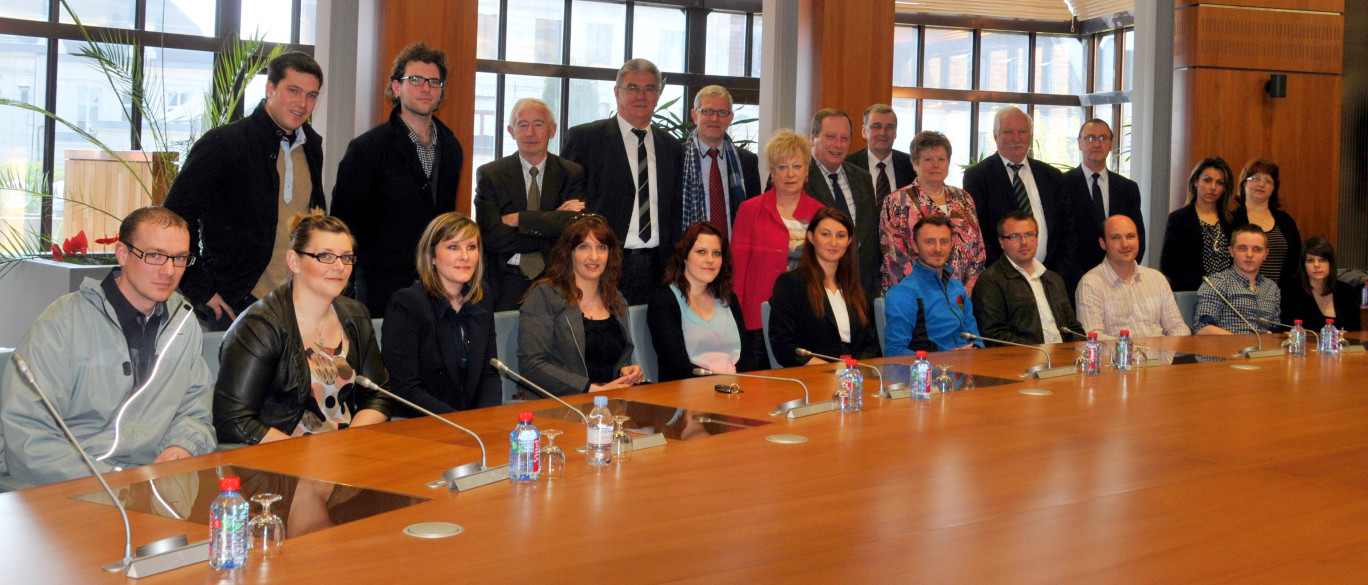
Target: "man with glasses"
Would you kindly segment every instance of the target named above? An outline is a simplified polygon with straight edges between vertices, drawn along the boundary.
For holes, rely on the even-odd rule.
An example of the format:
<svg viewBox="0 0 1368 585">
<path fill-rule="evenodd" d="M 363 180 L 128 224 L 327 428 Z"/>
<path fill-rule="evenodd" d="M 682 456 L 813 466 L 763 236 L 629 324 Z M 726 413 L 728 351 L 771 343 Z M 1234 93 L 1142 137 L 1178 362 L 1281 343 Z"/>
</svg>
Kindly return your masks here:
<svg viewBox="0 0 1368 585">
<path fill-rule="evenodd" d="M 194 264 L 187 222 L 164 207 L 145 207 L 130 213 L 121 224 L 114 254 L 119 265 L 102 280 L 87 278 L 78 291 L 62 296 L 48 306 L 14 351 L 25 359 L 43 391 L 101 472 L 206 454 L 216 447 L 211 415 L 212 379 L 201 353 L 201 330 L 189 302 L 176 291 L 187 266 Z M 89 473 L 80 456 L 16 366 L 6 368 L 0 405 L 0 473 L 26 484 L 45 484 L 85 476 Z"/>
<path fill-rule="evenodd" d="M 317 62 L 307 54 L 292 51 L 275 58 L 267 66 L 266 97 L 247 118 L 209 131 L 196 142 L 167 194 L 165 205 L 189 222 L 192 249 L 201 260 L 185 273 L 181 291 L 194 303 L 201 318 L 211 330 L 224 331 L 240 311 L 281 284 L 288 274 L 284 257 L 288 246 L 287 221 L 296 214 L 327 205 L 322 188 L 322 137 L 308 124 L 322 86 L 323 74 Z"/>
<path fill-rule="evenodd" d="M 909 153 L 894 150 L 898 127 L 897 115 L 891 107 L 885 104 L 873 104 L 866 109 L 863 115 L 862 137 L 867 141 L 868 146 L 847 156 L 846 161 L 868 170 L 874 182 L 875 189 L 876 207 L 882 208 L 884 199 L 892 192 L 911 184 L 916 176 Z"/>
<path fill-rule="evenodd" d="M 433 115 L 445 99 L 444 85 L 447 74 L 447 55 L 420 42 L 404 48 L 394 60 L 385 93 L 393 108 L 388 121 L 353 139 L 339 165 L 330 214 L 346 222 L 356 240 L 359 258 L 355 272 L 356 298 L 366 305 L 373 317 L 383 317 L 392 293 L 413 283 L 417 277 L 413 259 L 419 238 L 429 222 L 442 213 L 454 211 L 463 161 L 463 148 L 449 128 Z"/>
<path fill-rule="evenodd" d="M 1113 149 L 1113 133 L 1105 121 L 1095 118 L 1086 122 L 1080 129 L 1077 142 L 1082 155 L 1082 163 L 1064 174 L 1064 187 L 1075 210 L 1075 232 L 1078 242 L 1067 250 L 1075 256 L 1067 265 L 1071 270 L 1064 276 L 1067 288 L 1071 292 L 1075 290 L 1083 272 L 1102 261 L 1104 254 L 1101 249 L 1090 245 L 1094 238 L 1101 237 L 1103 220 L 1108 217 L 1119 214 L 1129 217 L 1136 226 L 1139 240 L 1136 260 L 1141 261 L 1146 248 L 1145 233 L 1139 188 L 1135 182 L 1107 169 L 1107 160 Z"/>
<path fill-rule="evenodd" d="M 977 324 L 985 337 L 1026 344 L 1059 343 L 1070 338 L 1064 330 L 1081 331 L 1082 327 L 1076 318 L 1061 275 L 1047 269 L 1035 257 L 1038 244 L 1037 221 L 1023 210 L 1012 210 L 1003 216 L 996 228 L 1004 256 L 986 269 L 979 277 L 972 293 L 974 311 Z"/>
<path fill-rule="evenodd" d="M 731 93 L 721 86 L 713 85 L 702 88 L 695 96 L 691 117 L 697 128 L 685 139 L 684 146 L 682 219 L 677 227 L 681 230 L 671 240 L 677 240 L 687 226 L 703 221 L 709 221 L 721 229 L 724 235 L 730 238 L 732 225 L 741 201 L 760 194 L 760 184 L 757 155 L 745 149 L 736 147 L 727 131 L 735 115 Z"/>
<path fill-rule="evenodd" d="M 618 112 L 610 118 L 578 125 L 567 130 L 561 155 L 585 168 L 588 210 L 603 216 L 624 243 L 624 257 L 620 290 L 630 304 L 645 304 L 661 281 L 664 264 L 680 231 L 682 171 L 682 151 L 680 145 L 667 131 L 651 123 L 662 89 L 662 81 L 658 68 L 646 59 L 633 59 L 626 62 L 617 73 L 614 91 Z"/>
</svg>

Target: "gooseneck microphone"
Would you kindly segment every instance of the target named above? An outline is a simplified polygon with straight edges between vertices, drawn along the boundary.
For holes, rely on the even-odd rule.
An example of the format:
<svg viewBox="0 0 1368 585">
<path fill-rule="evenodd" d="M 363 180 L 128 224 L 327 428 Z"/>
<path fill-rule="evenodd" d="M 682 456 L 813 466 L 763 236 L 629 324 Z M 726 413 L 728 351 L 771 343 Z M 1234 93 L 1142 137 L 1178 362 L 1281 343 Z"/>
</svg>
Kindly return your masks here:
<svg viewBox="0 0 1368 585">
<path fill-rule="evenodd" d="M 776 408 L 776 412 L 770 414 L 784 414 L 791 418 L 822 412 L 830 409 L 830 401 L 819 403 L 827 407 L 808 412 L 805 410 L 795 414 L 796 409 L 815 405 L 810 403 L 810 395 L 807 386 L 800 380 L 793 378 L 763 376 L 741 373 L 722 373 L 703 368 L 695 368 L 691 372 L 696 376 L 703 376 L 722 375 L 767 380 L 778 380 L 796 383 L 804 389 L 804 397 L 779 404 Z"/>
<path fill-rule="evenodd" d="M 440 487 L 445 484 L 451 491 L 462 491 L 508 479 L 508 465 L 493 468 L 487 467 L 487 449 L 477 434 L 418 405 L 380 386 L 364 376 L 357 374 L 353 382 L 365 388 L 379 392 L 430 417 L 466 433 L 475 439 L 481 450 L 481 462 L 477 464 L 472 462 L 452 468 L 442 474 L 443 479 L 425 484 L 429 487 Z"/>
<path fill-rule="evenodd" d="M 874 372 L 879 381 L 879 388 L 878 395 L 887 398 L 893 398 L 892 391 L 905 388 L 907 384 L 901 383 L 896 383 L 889 387 L 885 386 L 883 377 L 880 368 L 871 365 L 856 363 L 856 367 Z M 841 362 L 840 358 L 812 352 L 804 348 L 799 347 L 795 350 L 795 354 L 800 357 L 813 357 L 834 362 Z"/>
<path fill-rule="evenodd" d="M 1208 286 L 1240 319 L 1256 336 L 1256 346 L 1244 348 L 1236 352 L 1247 358 L 1262 357 L 1270 357 L 1283 354 L 1282 349 L 1272 350 L 1265 351 L 1262 346 L 1263 333 L 1256 329 L 1252 324 L 1217 288 L 1206 275 L 1201 278 Z"/>
<path fill-rule="evenodd" d="M 1290 330 L 1295 326 L 1273 321 L 1262 317 L 1257 317 L 1256 322 L 1272 327 L 1281 327 Z M 1306 332 L 1314 336 L 1319 341 L 1319 335 L 1313 330 L 1304 328 Z"/>
<path fill-rule="evenodd" d="M 1003 340 L 985 337 L 968 332 L 961 332 L 960 336 L 967 340 L 978 340 L 1036 350 L 1045 355 L 1047 361 L 1044 366 L 1037 365 L 1027 369 L 1022 375 L 1027 377 L 1042 378 L 1047 378 L 1073 374 L 1077 373 L 1076 368 L 1071 365 L 1058 368 L 1054 368 L 1048 351 L 1040 347 Z"/>
<path fill-rule="evenodd" d="M 559 397 L 542 388 L 514 371 L 497 358 L 491 358 L 488 363 L 503 374 L 508 376 L 543 395 L 548 397 L 560 403 L 568 408 L 572 412 L 578 414 L 586 425 L 588 424 L 588 419 L 584 412 L 573 406 Z"/>
</svg>

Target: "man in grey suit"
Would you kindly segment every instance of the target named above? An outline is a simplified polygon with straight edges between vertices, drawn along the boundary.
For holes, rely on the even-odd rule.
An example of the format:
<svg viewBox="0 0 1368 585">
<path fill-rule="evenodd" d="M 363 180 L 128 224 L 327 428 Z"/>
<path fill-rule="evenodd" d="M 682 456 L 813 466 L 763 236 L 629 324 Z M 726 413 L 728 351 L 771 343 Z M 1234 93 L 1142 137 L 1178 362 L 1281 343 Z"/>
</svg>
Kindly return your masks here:
<svg viewBox="0 0 1368 585">
<path fill-rule="evenodd" d="M 477 185 L 474 203 L 484 245 L 487 278 L 495 293 L 494 311 L 515 310 L 531 282 L 544 270 L 544 257 L 567 224 L 579 217 L 584 209 L 584 170 L 580 165 L 549 153 L 547 148 L 557 129 L 555 117 L 549 107 L 538 99 L 524 98 L 514 104 L 507 130 L 518 146 L 518 152 L 481 166 L 476 172 Z"/>
<path fill-rule="evenodd" d="M 1137 226 L 1139 240 L 1136 261 L 1142 260 L 1145 249 L 1145 231 L 1138 185 L 1133 181 L 1107 169 L 1106 164 L 1113 147 L 1113 132 L 1104 120 L 1093 118 L 1082 125 L 1078 137 L 1078 146 L 1082 154 L 1083 164 L 1064 173 L 1065 188 L 1076 211 L 1075 219 L 1078 244 L 1070 250 L 1077 256 L 1070 264 L 1073 269 L 1072 274 L 1063 274 L 1071 298 L 1082 275 L 1104 259 L 1104 251 L 1099 247 L 1085 244 L 1103 236 L 1102 225 L 1106 218 L 1119 214 L 1128 216 Z"/>
<path fill-rule="evenodd" d="M 911 184 L 917 176 L 909 154 L 893 149 L 897 136 L 898 124 L 897 115 L 891 107 L 885 104 L 873 104 L 866 109 L 863 115 L 862 135 L 868 143 L 868 147 L 852 153 L 847 157 L 846 161 L 867 169 L 875 185 L 876 206 L 881 209 L 884 200 L 891 192 Z"/>
<path fill-rule="evenodd" d="M 856 226 L 855 240 L 859 248 L 861 282 L 868 298 L 875 298 L 883 292 L 879 284 L 880 270 L 880 254 L 878 234 L 878 211 L 871 177 L 865 169 L 846 161 L 853 132 L 853 124 L 848 114 L 841 110 L 828 108 L 816 112 L 811 123 L 811 136 L 813 163 L 810 167 L 806 193 L 826 205 L 838 208 L 850 215 Z"/>
</svg>

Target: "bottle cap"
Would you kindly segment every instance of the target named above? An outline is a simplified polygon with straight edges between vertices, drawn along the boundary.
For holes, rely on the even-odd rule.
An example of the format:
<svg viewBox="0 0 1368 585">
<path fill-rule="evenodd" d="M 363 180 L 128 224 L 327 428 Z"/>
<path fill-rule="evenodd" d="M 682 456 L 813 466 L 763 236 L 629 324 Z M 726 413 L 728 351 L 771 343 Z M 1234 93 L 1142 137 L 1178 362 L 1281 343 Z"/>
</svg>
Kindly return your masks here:
<svg viewBox="0 0 1368 585">
<path fill-rule="evenodd" d="M 924 350 L 920 350 L 916 352 L 916 358 L 921 359 L 925 358 L 926 357 L 926 353 Z"/>
<path fill-rule="evenodd" d="M 1334 319 L 1330 318 L 1329 317 L 1326 321 L 1327 325 L 1333 325 L 1334 323 Z"/>
<path fill-rule="evenodd" d="M 1122 336 L 1128 336 L 1130 335 L 1129 330 L 1125 329 L 1123 329 L 1119 331 L 1119 335 Z"/>
<path fill-rule="evenodd" d="M 533 416 L 532 412 L 527 411 L 523 411 L 518 413 L 518 422 L 530 422 L 533 420 Z"/>
<path fill-rule="evenodd" d="M 848 356 L 843 357 L 846 367 L 853 368 L 857 367 L 857 360 Z"/>
<path fill-rule="evenodd" d="M 240 487 L 240 478 L 237 476 L 228 476 L 220 479 L 220 490 L 225 492 L 230 491 L 239 491 Z"/>
<path fill-rule="evenodd" d="M 1095 340 L 1099 337 L 1097 332 L 1089 332 L 1088 335 L 1088 339 L 1091 340 Z"/>
<path fill-rule="evenodd" d="M 1293 321 L 1294 325 L 1298 325 L 1299 326 L 1303 324 L 1303 321 L 1299 319 L 1297 319 Z"/>
<path fill-rule="evenodd" d="M 607 396 L 595 396 L 593 400 L 593 404 L 595 407 L 602 406 L 607 406 L 608 400 Z"/>
</svg>

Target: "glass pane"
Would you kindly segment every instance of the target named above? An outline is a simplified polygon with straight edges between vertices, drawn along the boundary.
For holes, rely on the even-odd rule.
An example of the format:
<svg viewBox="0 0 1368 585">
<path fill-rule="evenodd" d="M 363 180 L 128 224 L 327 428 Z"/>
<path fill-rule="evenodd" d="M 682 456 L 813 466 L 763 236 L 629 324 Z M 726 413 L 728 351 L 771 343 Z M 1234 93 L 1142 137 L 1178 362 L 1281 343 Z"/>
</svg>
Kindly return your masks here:
<svg viewBox="0 0 1368 585">
<path fill-rule="evenodd" d="M 1086 71 L 1084 65 L 1084 47 L 1082 39 L 1062 36 L 1038 35 L 1036 40 L 1035 71 L 1036 92 L 1041 93 L 1078 95 L 1085 92 Z"/>
<path fill-rule="evenodd" d="M 44 133 L 45 115 L 11 107 L 2 107 L 0 111 L 0 172 L 3 176 L 23 179 L 23 184 L 28 190 L 41 191 L 43 172 L 42 163 L 45 150 Z M 42 108 L 45 104 L 47 40 L 38 38 L 0 35 L 0 96 Z M 20 191 L 0 190 L 0 222 L 23 233 L 39 233 L 41 199 Z"/>
<path fill-rule="evenodd" d="M 1031 156 L 1048 163 L 1062 163 L 1071 167 L 1081 164 L 1081 154 L 1077 147 L 1078 132 L 1084 121 L 1085 109 L 1080 107 L 1064 106 L 1042 106 L 1035 107 L 1034 126 L 1034 149 Z"/>
<path fill-rule="evenodd" d="M 498 58 L 499 29 L 499 0 L 480 0 L 478 8 L 477 37 L 477 51 L 476 58 L 494 60 Z M 563 13 L 563 2 L 561 8 Z"/>
<path fill-rule="evenodd" d="M 754 153 L 759 153 L 759 146 L 757 142 L 759 138 L 759 105 L 743 104 L 738 103 L 733 106 L 734 114 L 734 121 L 727 132 L 738 146 L 749 150 Z M 750 122 L 736 123 L 741 120 L 751 120 Z"/>
<path fill-rule="evenodd" d="M 509 0 L 508 9 L 510 20 L 506 50 L 506 60 L 513 61 L 558 64 L 562 63 L 564 23 L 564 2 L 541 0 Z M 493 8 L 497 10 L 497 2 Z"/>
<path fill-rule="evenodd" d="M 677 128 L 683 121 L 688 120 L 686 105 L 682 99 L 684 86 L 677 84 L 666 84 L 662 91 L 658 102 L 655 123 L 666 128 Z M 678 100 L 664 109 L 660 109 L 673 100 Z M 682 137 L 682 133 L 677 137 Z"/>
<path fill-rule="evenodd" d="M 752 70 L 749 76 L 756 77 L 761 77 L 761 67 L 763 20 L 761 14 L 754 14 L 752 18 L 753 25 L 752 44 Z"/>
<path fill-rule="evenodd" d="M 130 29 L 134 27 L 135 11 L 135 0 L 68 0 L 67 4 L 84 26 L 95 26 Z M 64 23 L 75 23 L 65 7 L 59 7 L 60 21 Z"/>
<path fill-rule="evenodd" d="M 746 40 L 746 14 L 713 11 L 707 16 L 707 32 L 705 73 L 710 75 L 745 76 Z"/>
<path fill-rule="evenodd" d="M 972 30 L 935 28 L 927 27 L 926 33 L 924 64 L 924 87 L 931 88 L 969 90 L 971 86 Z"/>
<path fill-rule="evenodd" d="M 472 158 L 472 170 L 495 160 L 495 138 L 504 131 L 496 119 L 497 75 L 493 73 L 477 72 L 475 80 L 475 95 Z M 472 197 L 476 181 L 471 181 Z"/>
<path fill-rule="evenodd" d="M 1123 75 L 1123 90 L 1131 90 L 1133 86 L 1134 66 L 1134 29 L 1129 29 L 1124 32 Z"/>
<path fill-rule="evenodd" d="M 264 74 L 258 74 L 249 81 L 247 86 L 244 90 L 243 100 L 244 110 L 244 116 L 250 116 L 265 97 L 265 90 L 268 77 Z"/>
<path fill-rule="evenodd" d="M 216 32 L 216 3 L 193 0 L 147 0 L 147 30 L 201 36 L 214 36 Z"/>
<path fill-rule="evenodd" d="M 560 107 L 561 99 L 561 78 L 511 75 L 505 75 L 504 109 L 500 128 L 505 127 L 510 123 L 512 110 L 517 100 L 524 98 L 535 98 L 549 104 L 558 121 L 561 117 Z M 505 133 L 500 156 L 506 156 L 517 152 L 517 145 Z M 549 142 L 549 152 L 559 153 L 560 132 Z"/>
<path fill-rule="evenodd" d="M 1119 142 L 1118 173 L 1129 177 L 1131 173 L 1131 161 L 1133 128 L 1132 123 L 1132 103 L 1123 103 L 1121 107 L 1121 127 L 1116 133 L 1120 138 Z"/>
<path fill-rule="evenodd" d="M 1096 81 L 1094 92 L 1105 92 L 1116 91 L 1115 58 L 1115 34 L 1110 33 L 1100 37 L 1095 61 Z"/>
<path fill-rule="evenodd" d="M 674 71 L 681 72 L 685 70 L 686 19 L 684 9 L 647 6 L 637 4 L 634 9 L 633 26 L 633 58 L 644 58 L 650 60 L 662 71 Z"/>
<path fill-rule="evenodd" d="M 894 148 L 907 152 L 910 144 L 917 131 L 916 99 L 892 98 L 890 105 L 897 116 L 901 145 L 895 143 Z"/>
<path fill-rule="evenodd" d="M 977 142 L 977 152 L 972 161 L 976 162 L 996 152 L 997 148 L 993 135 L 994 119 L 998 111 L 1006 107 L 1014 106 L 1024 112 L 1028 111 L 1027 106 L 1023 104 L 993 103 L 984 102 L 979 104 L 979 110 Z"/>
<path fill-rule="evenodd" d="M 610 80 L 571 79 L 569 83 L 568 110 L 565 114 L 565 119 L 561 126 L 566 129 L 579 124 L 607 118 L 616 110 L 616 102 L 613 92 L 614 82 Z"/>
<path fill-rule="evenodd" d="M 980 40 L 980 68 L 979 89 L 993 91 L 1028 92 L 1028 59 L 1029 35 L 1023 34 L 983 31 Z"/>
<path fill-rule="evenodd" d="M 268 41 L 286 43 L 291 41 L 292 10 L 291 3 L 277 0 L 242 0 L 240 28 L 242 38 L 258 38 Z"/>
<path fill-rule="evenodd" d="M 964 102 L 933 100 L 924 100 L 923 105 L 923 130 L 933 130 L 945 134 L 952 144 L 952 153 L 949 173 L 946 180 L 953 185 L 961 185 L 964 168 L 969 165 L 970 137 L 970 102 Z"/>
<path fill-rule="evenodd" d="M 625 60 L 623 56 L 625 41 L 625 5 L 583 0 L 576 0 L 573 4 L 570 65 L 619 68 Z M 571 94 L 573 100 L 574 93 L 573 87 Z"/>
<path fill-rule="evenodd" d="M 896 26 L 894 30 L 893 85 L 901 87 L 915 87 L 918 61 L 918 29 L 914 26 Z"/>
<path fill-rule="evenodd" d="M 0 3 L 0 17 L 4 17 L 47 21 L 48 16 L 48 0 L 6 0 Z"/>
<path fill-rule="evenodd" d="M 182 162 L 193 138 L 205 131 L 200 125 L 204 109 L 204 95 L 212 86 L 213 64 L 214 54 L 210 52 L 154 48 L 145 48 L 145 69 L 147 73 L 148 96 L 144 108 L 148 112 L 143 121 L 141 138 L 143 150 L 180 152 Z"/>
<path fill-rule="evenodd" d="M 299 43 L 307 45 L 311 45 L 315 43 L 317 26 L 317 0 L 302 0 L 301 4 L 300 29 Z"/>
<path fill-rule="evenodd" d="M 58 66 L 58 77 L 61 81 L 57 96 L 57 115 L 93 136 L 116 152 L 129 150 L 131 143 L 131 126 L 118 97 L 105 76 L 86 59 L 73 55 L 85 44 L 65 41 L 59 45 Z M 54 195 L 76 199 L 90 197 L 89 193 L 68 193 L 65 189 L 66 150 L 100 150 L 97 146 L 63 124 L 56 126 L 54 184 Z M 63 204 L 62 200 L 54 200 L 53 237 L 59 237 Z M 129 46 L 107 47 L 109 51 L 133 51 Z"/>
</svg>

